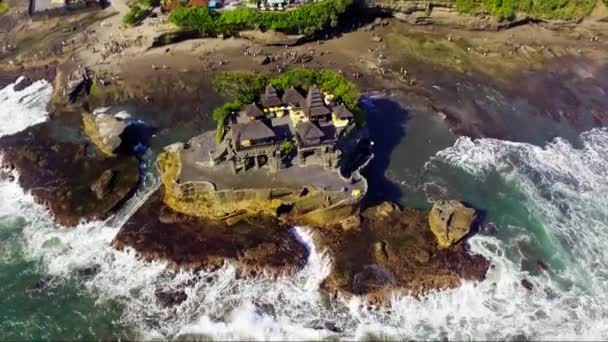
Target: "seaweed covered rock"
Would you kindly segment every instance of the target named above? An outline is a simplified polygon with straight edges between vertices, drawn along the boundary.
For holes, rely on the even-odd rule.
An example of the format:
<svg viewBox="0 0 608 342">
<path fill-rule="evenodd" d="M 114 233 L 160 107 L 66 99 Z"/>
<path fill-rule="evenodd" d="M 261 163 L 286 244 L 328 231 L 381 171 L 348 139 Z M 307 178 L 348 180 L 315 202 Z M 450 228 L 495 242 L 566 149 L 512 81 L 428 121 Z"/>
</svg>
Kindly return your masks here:
<svg viewBox="0 0 608 342">
<path fill-rule="evenodd" d="M 467 207 L 460 202 L 452 200 L 450 201 L 440 200 L 435 203 L 429 214 L 429 225 L 431 230 L 435 236 L 438 244 L 440 248 L 447 248 L 455 244 L 468 234 L 478 218 L 475 210 Z"/>
</svg>

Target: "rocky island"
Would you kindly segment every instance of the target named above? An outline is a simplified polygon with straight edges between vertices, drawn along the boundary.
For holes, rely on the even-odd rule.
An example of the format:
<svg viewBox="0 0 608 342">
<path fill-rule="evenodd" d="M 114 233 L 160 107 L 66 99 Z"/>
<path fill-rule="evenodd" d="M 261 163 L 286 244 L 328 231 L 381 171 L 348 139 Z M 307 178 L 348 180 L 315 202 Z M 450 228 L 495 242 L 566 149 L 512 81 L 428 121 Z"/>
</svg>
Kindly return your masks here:
<svg viewBox="0 0 608 342">
<path fill-rule="evenodd" d="M 533 79 L 578 99 L 569 109 L 589 114 L 582 120 L 567 112 L 555 119 L 555 127 L 566 121 L 575 123 L 580 130 L 606 122 L 606 99 L 598 90 L 602 85 L 586 76 L 607 70 L 587 60 L 573 60 L 569 45 L 574 38 L 560 38 L 543 31 L 554 47 L 543 49 L 515 42 L 490 50 L 436 31 L 432 42 L 415 34 L 404 35 L 395 19 L 367 17 L 356 23 L 347 20 L 353 8 L 350 1 L 321 1 L 272 15 L 249 7 L 221 13 L 191 5 L 170 9 L 171 31 L 152 30 L 147 18 L 161 26 L 155 4 L 122 8 L 122 0 L 115 4 L 126 18 L 109 30 L 93 34 L 87 24 L 111 17 L 104 9 L 85 9 L 67 26 L 59 20 L 50 35 L 57 46 L 28 46 L 28 40 L 8 28 L 2 34 L 18 43 L 0 47 L 3 60 L 11 58 L 11 67 L 0 69 L 10 85 L 19 74 L 27 74 L 30 83 L 43 78 L 55 85 L 49 120 L 0 139 L 3 171 L 50 211 L 60 227 L 111 217 L 137 191 L 143 178 L 158 172 L 160 187 L 132 215 L 111 243 L 117 249 L 133 248 L 144 261 L 166 261 L 171 270 L 212 270 L 232 262 L 241 276 L 289 276 L 303 269 L 309 254 L 293 227 L 306 227 L 318 248 L 332 259 L 332 272 L 322 284 L 324 290 L 337 296 L 361 295 L 372 301 L 382 301 L 396 291 L 421 297 L 430 291 L 458 287 L 463 280 L 483 281 L 491 262 L 467 250 L 467 239 L 478 230 L 483 218 L 475 208 L 447 197 L 423 209 L 403 208 L 369 185 L 385 175 L 366 170 L 379 154 L 388 159 L 389 152 L 373 143 L 383 129 L 370 132 L 376 117 L 367 115 L 364 103 L 378 89 L 390 89 L 411 101 L 413 107 L 426 109 L 445 118 L 453 132 L 475 136 L 505 137 L 503 108 L 488 111 L 485 102 L 471 100 L 479 90 L 491 101 L 494 91 L 478 84 L 484 80 L 511 96 L 533 96 L 535 89 L 519 89 L 518 80 Z M 52 68 L 37 66 L 47 60 L 35 50 L 51 49 L 55 55 Z M 435 8 L 452 8 L 456 4 L 430 1 L 425 9 L 429 21 Z M 384 2 L 367 1 L 363 9 L 376 8 L 384 15 L 392 7 Z M 604 58 L 606 50 L 584 47 L 590 60 Z M 554 79 L 573 78 L 581 87 L 564 89 Z M 489 59 L 506 57 L 509 70 L 498 70 Z M 408 20 L 422 9 L 399 6 Z M 128 110 L 131 117 L 98 108 L 108 106 Z M 550 63 L 557 61 L 576 66 L 568 73 Z M 515 22 L 514 13 L 501 12 L 499 22 Z M 535 98 L 525 105 L 542 109 L 545 98 Z M 548 80 L 535 73 L 544 67 L 554 70 Z M 314 26 L 302 17 L 310 13 L 320 15 Z M 255 32 L 266 35 L 251 42 L 241 40 Z M 605 44 L 594 35 L 581 44 Z M 330 40 L 333 28 L 346 36 Z M 518 40 L 529 36 L 527 31 L 516 31 Z M 605 6 L 598 2 L 596 13 L 604 14 Z M 532 109 L 544 121 L 544 110 Z M 349 24 L 338 28 L 338 18 Z M 34 21 L 32 35 L 40 34 Z M 521 140 L 530 138 L 522 129 Z M 404 68 L 402 60 L 413 63 Z M 518 73 L 523 66 L 531 70 Z"/>
</svg>

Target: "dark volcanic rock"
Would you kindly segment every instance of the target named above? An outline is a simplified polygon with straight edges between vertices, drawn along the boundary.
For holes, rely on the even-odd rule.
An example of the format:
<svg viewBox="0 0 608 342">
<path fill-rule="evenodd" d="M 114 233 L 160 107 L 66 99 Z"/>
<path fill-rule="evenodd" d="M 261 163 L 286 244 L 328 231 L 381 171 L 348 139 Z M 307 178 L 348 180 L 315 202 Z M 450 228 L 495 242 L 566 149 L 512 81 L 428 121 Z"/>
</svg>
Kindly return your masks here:
<svg viewBox="0 0 608 342">
<path fill-rule="evenodd" d="M 183 302 L 188 298 L 187 294 L 182 290 L 169 290 L 165 291 L 159 289 L 155 291 L 156 300 L 164 307 L 170 307 L 181 304 Z"/>
<path fill-rule="evenodd" d="M 106 157 L 94 147 L 85 142 L 72 142 L 58 141 L 53 135 L 50 123 L 43 123 L 11 136 L 5 136 L 0 139 L 0 150 L 3 156 L 3 170 L 17 169 L 19 175 L 18 180 L 21 187 L 26 191 L 30 191 L 36 202 L 48 207 L 57 223 L 67 226 L 74 226 L 82 220 L 86 221 L 107 218 L 135 191 L 139 180 L 139 161 L 133 156 Z M 92 189 L 94 183 L 108 177 L 108 171 L 112 174 L 107 182 L 101 182 L 102 198 Z"/>
<path fill-rule="evenodd" d="M 522 288 L 523 286 L 526 290 L 531 291 L 533 290 L 534 286 L 530 281 L 526 279 L 522 279 L 521 282 Z"/>
<path fill-rule="evenodd" d="M 133 247 L 145 260 L 167 260 L 171 262 L 171 269 L 216 269 L 224 265 L 225 261 L 236 264 L 238 274 L 245 276 L 266 273 L 273 275 L 291 274 L 302 268 L 306 262 L 307 252 L 305 248 L 290 231 L 288 227 L 280 224 L 275 220 L 261 218 L 254 222 L 239 222 L 232 226 L 219 222 L 190 217 L 176 213 L 162 203 L 160 190 L 147 201 L 128 221 L 114 239 L 113 246 L 120 250 L 126 247 Z"/>
<path fill-rule="evenodd" d="M 20 91 L 30 86 L 33 82 L 29 77 L 25 76 L 24 76 L 18 83 L 14 85 L 13 90 L 16 91 Z"/>
<path fill-rule="evenodd" d="M 332 274 L 323 282 L 323 287 L 332 292 L 338 290 L 367 296 L 372 300 L 383 300 L 390 291 L 399 290 L 421 296 L 431 290 L 458 287 L 462 280 L 483 280 L 490 264 L 482 256 L 469 254 L 461 244 L 440 250 L 428 225 L 428 212 L 412 209 L 402 210 L 388 203 L 367 209 L 362 215 L 362 223 L 359 229 L 344 231 L 339 228 L 329 228 L 318 230 L 315 239 L 319 249 L 325 248 L 334 260 Z"/>
</svg>

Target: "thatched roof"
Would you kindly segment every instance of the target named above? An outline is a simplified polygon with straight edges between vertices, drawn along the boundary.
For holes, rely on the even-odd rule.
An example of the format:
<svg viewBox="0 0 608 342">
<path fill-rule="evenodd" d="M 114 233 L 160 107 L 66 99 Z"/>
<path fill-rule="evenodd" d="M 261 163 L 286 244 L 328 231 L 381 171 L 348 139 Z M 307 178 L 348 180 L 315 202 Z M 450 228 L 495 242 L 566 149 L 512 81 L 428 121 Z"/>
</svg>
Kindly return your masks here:
<svg viewBox="0 0 608 342">
<path fill-rule="evenodd" d="M 319 90 L 315 84 L 309 90 L 307 97 L 303 104 L 303 108 L 305 116 L 311 117 L 327 115 L 331 113 L 329 109 L 325 105 L 322 94 Z"/>
<path fill-rule="evenodd" d="M 278 97 L 276 89 L 271 85 L 269 84 L 266 88 L 265 92 L 261 97 L 261 102 L 263 106 L 269 108 L 271 107 L 282 106 L 283 104 L 280 98 Z"/>
<path fill-rule="evenodd" d="M 305 141 L 319 139 L 325 136 L 324 135 L 323 131 L 312 122 L 299 122 L 296 126 L 296 131 L 300 138 Z"/>
<path fill-rule="evenodd" d="M 352 112 L 343 104 L 340 105 L 333 108 L 333 111 L 339 119 L 351 119 L 353 116 Z"/>
<path fill-rule="evenodd" d="M 261 109 L 254 102 L 250 104 L 243 107 L 242 112 L 247 115 L 246 116 L 254 118 L 261 118 L 265 116 L 265 115 Z"/>
<path fill-rule="evenodd" d="M 261 120 L 257 120 L 246 123 L 234 124 L 232 127 L 232 131 L 233 139 L 239 142 L 245 140 L 261 140 L 265 139 L 274 138 L 275 134 L 273 130 L 269 127 Z"/>
<path fill-rule="evenodd" d="M 293 87 L 291 87 L 284 92 L 282 99 L 283 103 L 287 104 L 296 105 L 300 106 L 305 99 L 298 90 L 297 90 Z"/>
</svg>

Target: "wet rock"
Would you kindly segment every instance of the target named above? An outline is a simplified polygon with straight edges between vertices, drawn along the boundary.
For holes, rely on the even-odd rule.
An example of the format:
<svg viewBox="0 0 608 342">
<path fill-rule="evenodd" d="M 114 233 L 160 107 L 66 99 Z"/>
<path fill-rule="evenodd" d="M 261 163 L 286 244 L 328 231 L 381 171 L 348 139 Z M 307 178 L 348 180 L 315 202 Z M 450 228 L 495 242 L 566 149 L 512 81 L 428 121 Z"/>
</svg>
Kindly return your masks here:
<svg viewBox="0 0 608 342">
<path fill-rule="evenodd" d="M 440 248 L 447 248 L 458 242 L 468 234 L 477 218 L 476 210 L 466 207 L 461 203 L 457 201 L 448 201 L 442 200 L 435 202 L 429 216 L 429 225 L 431 230 L 435 236 L 438 244 Z"/>
<path fill-rule="evenodd" d="M 334 333 L 342 333 L 344 329 L 339 328 L 336 324 L 336 323 L 330 321 L 326 321 L 324 322 L 319 322 L 315 323 L 312 327 L 312 329 L 319 330 L 326 330 L 330 331 Z"/>
<path fill-rule="evenodd" d="M 139 178 L 139 161 L 132 156 L 107 157 L 93 148 L 87 148 L 87 144 L 56 141 L 52 125 L 46 123 L 41 125 L 33 126 L 14 135 L 0 138 L 0 149 L 5 163 L 14 165 L 19 174 L 18 183 L 26 191 L 30 191 L 36 203 L 44 205 L 49 209 L 55 222 L 65 226 L 75 226 L 82 220 L 87 221 L 107 218 L 127 199 L 132 195 L 138 184 Z M 102 177 L 102 170 L 115 170 L 121 177 Z M 99 182 L 99 191 L 94 191 L 90 186 L 101 178 L 107 180 Z"/>
<path fill-rule="evenodd" d="M 532 291 L 534 287 L 534 285 L 528 280 L 524 278 L 524 279 L 521 280 L 521 285 L 526 289 L 529 291 Z"/>
<path fill-rule="evenodd" d="M 483 280 L 489 267 L 489 262 L 479 255 L 471 255 L 461 243 L 447 248 L 440 249 L 429 227 L 428 212 L 411 209 L 400 210 L 395 204 L 385 203 L 378 206 L 366 209 L 361 215 L 361 226 L 356 230 L 333 229 L 328 227 L 316 231 L 315 242 L 318 249 L 324 249 L 333 260 L 331 273 L 322 284 L 323 289 L 331 293 L 338 291 L 363 295 L 369 300 L 381 304 L 393 292 L 403 291 L 416 295 L 421 295 L 429 291 L 458 287 L 463 279 L 472 280 Z"/>
<path fill-rule="evenodd" d="M 164 290 L 156 289 L 155 294 L 156 298 L 159 304 L 164 307 L 172 307 L 180 304 L 184 302 L 188 297 L 184 290 Z"/>
<path fill-rule="evenodd" d="M 26 76 L 22 78 L 19 83 L 15 84 L 13 88 L 14 91 L 20 91 L 26 88 L 32 84 L 34 82 L 28 77 Z"/>
<path fill-rule="evenodd" d="M 113 188 L 117 182 L 119 175 L 118 171 L 112 170 L 106 170 L 91 186 L 91 190 L 95 193 L 98 199 L 103 199 L 107 194 L 113 190 Z"/>
<path fill-rule="evenodd" d="M 43 276 L 33 285 L 27 288 L 26 291 L 29 292 L 39 292 L 46 291 L 52 288 L 53 286 L 54 278 L 50 276 Z"/>
<path fill-rule="evenodd" d="M 341 227 L 345 230 L 355 229 L 359 227 L 361 223 L 359 215 L 352 215 L 341 222 Z"/>
<path fill-rule="evenodd" d="M 326 329 L 335 333 L 340 333 L 344 331 L 338 327 L 334 322 L 333 322 L 328 321 L 324 323 L 325 330 Z"/>
<path fill-rule="evenodd" d="M 77 272 L 78 276 L 83 277 L 91 277 L 98 273 L 100 269 L 100 266 L 98 265 L 93 265 L 95 266 L 88 267 L 81 269 L 79 269 L 75 272 Z"/>
<path fill-rule="evenodd" d="M 163 204 L 160 190 L 150 198 L 129 220 L 118 233 L 113 242 L 113 246 L 119 250 L 128 246 L 134 248 L 143 259 L 168 261 L 172 263 L 175 270 L 182 269 L 194 270 L 201 269 L 212 270 L 220 268 L 227 262 L 235 265 L 238 275 L 244 277 L 265 274 L 272 276 L 293 274 L 305 266 L 308 251 L 291 232 L 290 227 L 273 218 L 265 217 L 249 217 L 229 225 L 225 222 L 205 219 L 183 215 L 175 212 Z"/>
<path fill-rule="evenodd" d="M 549 267 L 546 263 L 541 260 L 537 260 L 537 266 L 544 271 L 549 271 Z"/>
<path fill-rule="evenodd" d="M 354 275 L 352 289 L 353 293 L 361 295 L 367 293 L 376 291 L 383 288 L 395 284 L 395 278 L 389 270 L 379 265 L 369 265 L 364 267 L 362 271 Z"/>
</svg>

